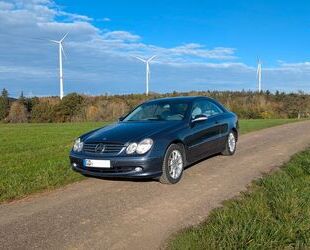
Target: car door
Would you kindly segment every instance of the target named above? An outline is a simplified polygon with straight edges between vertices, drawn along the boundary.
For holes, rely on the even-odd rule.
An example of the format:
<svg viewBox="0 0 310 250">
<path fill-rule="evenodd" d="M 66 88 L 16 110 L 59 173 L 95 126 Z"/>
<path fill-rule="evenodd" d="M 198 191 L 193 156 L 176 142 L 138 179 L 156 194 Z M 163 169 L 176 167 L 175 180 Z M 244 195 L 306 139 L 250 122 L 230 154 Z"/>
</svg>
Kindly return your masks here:
<svg viewBox="0 0 310 250">
<path fill-rule="evenodd" d="M 224 113 L 217 116 L 217 123 L 220 128 L 220 132 L 217 140 L 218 150 L 216 151 L 221 152 L 225 147 L 227 138 L 229 130 L 229 121 L 230 117 L 229 117 L 228 113 Z"/>
<path fill-rule="evenodd" d="M 188 157 L 190 162 L 193 162 L 207 156 L 215 153 L 218 149 L 218 139 L 220 135 L 221 131 L 221 126 L 218 121 L 218 118 L 221 112 L 212 112 L 211 108 L 213 103 L 206 99 L 202 99 L 195 102 L 192 109 L 191 116 L 191 120 L 190 125 L 189 134 L 186 141 L 188 148 Z M 206 119 L 194 122 L 196 116 L 197 117 L 201 115 L 206 117 Z"/>
<path fill-rule="evenodd" d="M 210 101 L 210 105 L 208 108 L 208 109 L 210 113 L 210 118 L 212 117 L 217 125 L 219 130 L 219 133 L 216 139 L 217 143 L 216 144 L 217 148 L 216 153 L 223 150 L 224 145 L 225 147 L 226 142 L 226 138 L 228 134 L 229 120 L 229 114 L 222 109 L 221 107 L 216 104 L 216 102 Z"/>
</svg>

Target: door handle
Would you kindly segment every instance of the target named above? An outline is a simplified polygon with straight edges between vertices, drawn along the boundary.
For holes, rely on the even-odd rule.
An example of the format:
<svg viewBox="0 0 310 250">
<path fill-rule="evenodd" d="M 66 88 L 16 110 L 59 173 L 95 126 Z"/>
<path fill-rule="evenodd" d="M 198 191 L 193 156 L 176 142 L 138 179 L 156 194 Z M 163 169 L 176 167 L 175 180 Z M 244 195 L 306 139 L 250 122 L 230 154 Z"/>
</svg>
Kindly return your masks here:
<svg viewBox="0 0 310 250">
<path fill-rule="evenodd" d="M 215 120 L 215 124 L 218 124 L 220 122 L 216 121 Z"/>
</svg>

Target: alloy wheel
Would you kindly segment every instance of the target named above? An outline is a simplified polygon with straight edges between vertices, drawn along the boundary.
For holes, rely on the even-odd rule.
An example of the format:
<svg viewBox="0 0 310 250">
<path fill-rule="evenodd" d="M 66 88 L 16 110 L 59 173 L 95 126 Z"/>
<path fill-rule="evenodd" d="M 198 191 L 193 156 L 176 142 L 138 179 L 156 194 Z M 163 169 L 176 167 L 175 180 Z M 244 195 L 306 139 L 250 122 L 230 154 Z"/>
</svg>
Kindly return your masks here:
<svg viewBox="0 0 310 250">
<path fill-rule="evenodd" d="M 231 132 L 228 137 L 228 145 L 230 152 L 234 152 L 236 145 L 236 140 L 234 134 Z"/>
<path fill-rule="evenodd" d="M 168 159 L 169 173 L 170 177 L 174 179 L 178 179 L 182 172 L 183 168 L 183 161 L 181 152 L 178 150 L 173 150 L 170 154 Z"/>
</svg>

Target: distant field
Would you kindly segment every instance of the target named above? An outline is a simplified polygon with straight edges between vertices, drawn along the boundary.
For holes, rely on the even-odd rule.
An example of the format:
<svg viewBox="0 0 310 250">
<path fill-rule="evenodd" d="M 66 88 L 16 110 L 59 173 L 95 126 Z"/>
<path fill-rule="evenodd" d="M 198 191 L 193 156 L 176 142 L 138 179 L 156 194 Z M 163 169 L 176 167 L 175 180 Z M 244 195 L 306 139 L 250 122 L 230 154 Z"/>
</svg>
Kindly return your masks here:
<svg viewBox="0 0 310 250">
<path fill-rule="evenodd" d="M 238 199 L 225 202 L 222 208 L 219 208 L 212 211 L 206 222 L 195 227 L 184 230 L 175 236 L 169 243 L 168 249 L 176 249 L 180 250 L 195 249 L 310 249 L 310 147 L 309 149 L 296 155 L 280 170 L 255 182 L 250 188 L 248 192 L 243 193 Z"/>
<path fill-rule="evenodd" d="M 81 134 L 90 130 L 108 124 L 103 122 L 96 123 L 75 123 L 53 124 L 0 124 L 0 198 L 0 202 L 17 198 L 20 198 L 32 193 L 55 188 L 83 179 L 84 177 L 72 171 L 69 165 L 68 154 L 72 145 L 73 140 Z M 246 133 L 252 131 L 295 121 L 286 119 L 279 119 L 275 120 L 240 120 L 240 127 L 241 133 Z"/>
</svg>

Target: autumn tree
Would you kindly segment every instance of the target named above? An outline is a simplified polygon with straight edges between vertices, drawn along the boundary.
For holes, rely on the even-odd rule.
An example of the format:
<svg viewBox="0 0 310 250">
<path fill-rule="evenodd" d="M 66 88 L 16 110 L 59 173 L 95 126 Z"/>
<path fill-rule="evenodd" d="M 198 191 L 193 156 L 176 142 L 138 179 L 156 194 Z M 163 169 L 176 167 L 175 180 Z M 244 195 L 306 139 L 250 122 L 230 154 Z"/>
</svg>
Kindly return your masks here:
<svg viewBox="0 0 310 250">
<path fill-rule="evenodd" d="M 84 97 L 76 93 L 72 93 L 67 95 L 63 98 L 59 104 L 54 107 L 54 117 L 55 121 L 60 122 L 72 121 L 74 117 L 75 116 L 79 115 L 79 114 L 82 110 L 84 103 Z"/>
<path fill-rule="evenodd" d="M 38 102 L 33 105 L 31 112 L 31 118 L 33 122 L 52 122 L 53 120 L 53 106 L 47 102 Z"/>
<path fill-rule="evenodd" d="M 27 122 L 28 120 L 28 113 L 26 108 L 25 105 L 20 103 L 21 102 L 16 101 L 14 102 L 13 102 L 10 109 L 9 114 L 7 118 L 8 121 L 14 123 L 20 123 Z"/>
<path fill-rule="evenodd" d="M 9 112 L 9 104 L 8 91 L 5 89 L 3 89 L 1 93 L 0 100 L 0 120 L 4 120 L 8 114 Z"/>
</svg>

